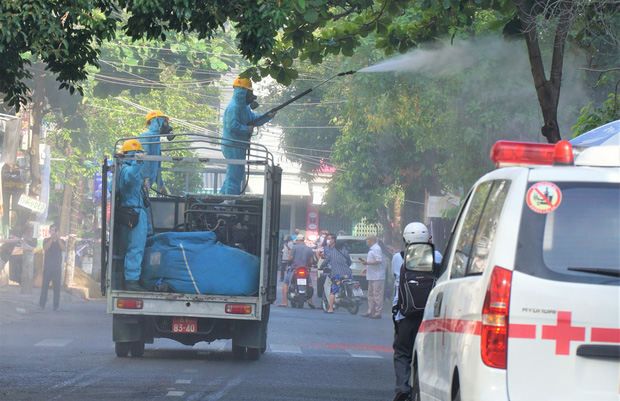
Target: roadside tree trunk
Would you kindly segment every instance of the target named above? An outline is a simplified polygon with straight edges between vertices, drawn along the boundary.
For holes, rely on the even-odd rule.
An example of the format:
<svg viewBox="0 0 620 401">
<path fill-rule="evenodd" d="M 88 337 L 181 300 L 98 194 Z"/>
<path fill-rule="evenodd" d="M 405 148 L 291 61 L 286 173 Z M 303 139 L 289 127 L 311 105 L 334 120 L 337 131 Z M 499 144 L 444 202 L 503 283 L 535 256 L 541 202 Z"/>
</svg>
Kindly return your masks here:
<svg viewBox="0 0 620 401">
<path fill-rule="evenodd" d="M 536 4 L 525 0 L 513 0 L 518 11 L 522 29 L 527 47 L 531 70 L 544 122 L 541 132 L 549 143 L 555 143 L 561 140 L 560 131 L 557 119 L 557 113 L 560 95 L 565 44 L 570 23 L 566 16 L 560 16 L 555 32 L 550 74 L 549 80 L 546 76 L 538 39 L 538 31 L 536 27 Z"/>
<path fill-rule="evenodd" d="M 64 283 L 68 288 L 74 284 L 73 279 L 74 275 L 75 261 L 76 237 L 78 229 L 78 214 L 81 203 L 81 192 L 78 186 L 73 186 L 70 215 L 69 220 L 69 235 L 66 248 L 65 271 L 65 278 Z"/>
</svg>

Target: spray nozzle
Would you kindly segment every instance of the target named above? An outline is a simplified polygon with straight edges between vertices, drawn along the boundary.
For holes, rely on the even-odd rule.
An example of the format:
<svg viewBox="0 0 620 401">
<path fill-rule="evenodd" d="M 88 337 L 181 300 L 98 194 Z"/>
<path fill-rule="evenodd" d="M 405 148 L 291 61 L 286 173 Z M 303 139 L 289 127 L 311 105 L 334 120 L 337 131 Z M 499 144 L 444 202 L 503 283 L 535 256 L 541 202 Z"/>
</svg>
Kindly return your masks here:
<svg viewBox="0 0 620 401">
<path fill-rule="evenodd" d="M 355 73 L 358 71 L 353 70 L 349 70 L 351 71 L 344 72 L 337 74 L 337 76 L 341 76 L 350 75 Z"/>
</svg>

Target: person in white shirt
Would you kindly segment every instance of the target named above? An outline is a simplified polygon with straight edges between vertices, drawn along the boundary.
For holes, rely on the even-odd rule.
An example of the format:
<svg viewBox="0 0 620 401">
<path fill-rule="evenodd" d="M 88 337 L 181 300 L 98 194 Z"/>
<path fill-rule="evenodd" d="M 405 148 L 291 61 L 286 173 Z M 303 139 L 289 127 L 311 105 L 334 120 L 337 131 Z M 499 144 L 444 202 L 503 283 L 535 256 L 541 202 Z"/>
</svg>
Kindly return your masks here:
<svg viewBox="0 0 620 401">
<path fill-rule="evenodd" d="M 385 278 L 385 268 L 383 264 L 383 256 L 381 248 L 377 243 L 377 238 L 375 234 L 369 234 L 366 240 L 369 250 L 366 260 L 360 258 L 361 263 L 367 267 L 361 271 L 362 275 L 365 275 L 368 282 L 368 312 L 360 315 L 363 317 L 381 319 L 381 311 L 383 306 L 383 302 Z"/>
</svg>

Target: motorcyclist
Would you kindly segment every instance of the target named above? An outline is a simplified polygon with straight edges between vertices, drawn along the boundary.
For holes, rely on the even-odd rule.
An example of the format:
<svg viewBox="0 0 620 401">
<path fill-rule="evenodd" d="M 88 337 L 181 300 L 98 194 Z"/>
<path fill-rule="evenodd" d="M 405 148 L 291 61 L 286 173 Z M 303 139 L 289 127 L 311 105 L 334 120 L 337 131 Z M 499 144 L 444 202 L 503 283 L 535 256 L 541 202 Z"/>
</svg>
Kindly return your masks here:
<svg viewBox="0 0 620 401">
<path fill-rule="evenodd" d="M 120 167 L 119 174 L 120 207 L 130 208 L 139 213 L 138 224 L 132 227 L 123 226 L 122 236 L 127 244 L 124 267 L 125 283 L 125 289 L 131 291 L 144 291 L 139 282 L 147 234 L 147 215 L 144 202 L 145 192 L 144 185 L 147 172 L 146 164 L 139 157 L 145 154 L 140 142 L 134 138 L 124 142 L 121 152 L 127 155 L 136 155 L 137 160 L 125 160 Z"/>
<path fill-rule="evenodd" d="M 283 283 L 283 302 L 278 306 L 285 307 L 288 305 L 288 287 L 291 281 L 295 269 L 299 267 L 306 267 L 309 271 L 314 261 L 315 255 L 311 248 L 304 244 L 305 237 L 301 234 L 296 234 L 296 243 L 291 249 L 289 258 L 291 263 Z M 307 279 L 309 290 L 308 306 L 312 309 L 316 308 L 312 301 L 312 282 L 310 276 Z"/>
<path fill-rule="evenodd" d="M 222 153 L 226 159 L 235 159 L 244 160 L 246 156 L 246 151 L 249 147 L 249 140 L 253 131 L 254 126 L 247 124 L 251 121 L 261 116 L 253 113 L 252 109 L 258 106 L 256 102 L 256 96 L 253 94 L 252 83 L 251 79 L 238 77 L 234 80 L 233 85 L 234 90 L 232 98 L 226 108 L 223 118 Z M 237 195 L 241 194 L 241 186 L 245 176 L 245 167 L 242 165 L 237 165 L 227 164 L 226 178 L 221 188 L 220 192 L 224 194 Z M 269 121 L 275 116 L 275 111 L 257 123 L 257 127 Z"/>
<path fill-rule="evenodd" d="M 392 263 L 395 279 L 396 293 L 393 302 L 393 317 L 395 330 L 393 346 L 394 352 L 393 360 L 396 380 L 394 401 L 406 401 L 410 399 L 411 389 L 409 381 L 411 374 L 411 366 L 414 341 L 423 318 L 423 314 L 415 315 L 407 317 L 403 316 L 396 308 L 398 301 L 400 273 L 401 267 L 403 263 L 404 252 L 394 254 Z M 405 246 L 414 243 L 423 243 L 430 242 L 430 235 L 428 229 L 423 223 L 417 222 L 412 222 L 407 225 L 403 231 L 403 239 Z M 435 263 L 441 263 L 442 256 L 439 252 L 435 251 Z"/>
<path fill-rule="evenodd" d="M 167 135 L 168 140 L 175 139 L 172 133 L 172 129 L 169 124 L 169 117 L 164 115 L 160 110 L 155 110 L 148 113 L 146 117 L 146 121 L 147 131 L 139 135 L 138 139 L 146 153 L 152 156 L 161 156 L 161 139 L 160 135 Z M 145 185 L 148 191 L 155 183 L 157 187 L 157 191 L 165 195 L 168 193 L 161 175 L 160 167 L 162 162 L 156 161 L 144 161 L 146 173 Z M 150 208 L 147 207 L 147 235 L 153 235 L 153 228 L 151 218 Z"/>
<path fill-rule="evenodd" d="M 339 292 L 342 279 L 351 277 L 352 273 L 350 266 L 353 264 L 349 254 L 344 245 L 343 241 L 338 242 L 337 239 L 332 237 L 335 242 L 335 246 L 328 254 L 326 258 L 321 265 L 322 269 L 329 265 L 331 269 L 330 272 L 330 278 L 332 282 L 332 286 L 330 292 L 329 307 L 326 313 L 334 313 L 333 309 L 335 300 L 335 294 Z"/>
</svg>

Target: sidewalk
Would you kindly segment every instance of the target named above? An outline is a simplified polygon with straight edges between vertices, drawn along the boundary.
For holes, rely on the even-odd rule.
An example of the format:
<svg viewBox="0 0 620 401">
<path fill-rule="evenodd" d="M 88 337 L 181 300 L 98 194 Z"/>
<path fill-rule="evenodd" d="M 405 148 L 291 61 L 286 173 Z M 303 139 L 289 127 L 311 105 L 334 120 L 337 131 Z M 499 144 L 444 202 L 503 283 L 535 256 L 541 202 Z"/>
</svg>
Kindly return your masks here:
<svg viewBox="0 0 620 401">
<path fill-rule="evenodd" d="M 22 294 L 20 285 L 9 284 L 9 285 L 0 286 L 0 324 L 4 324 L 8 322 L 21 319 L 37 310 L 41 289 L 34 286 L 31 294 Z M 75 287 L 65 288 L 61 288 L 60 301 L 60 308 L 63 309 L 63 304 L 78 302 L 82 302 L 93 299 L 105 299 L 99 294 L 94 294 L 99 297 L 93 298 L 89 297 L 87 288 Z M 53 293 L 50 285 L 47 302 L 46 310 L 52 311 Z"/>
</svg>

